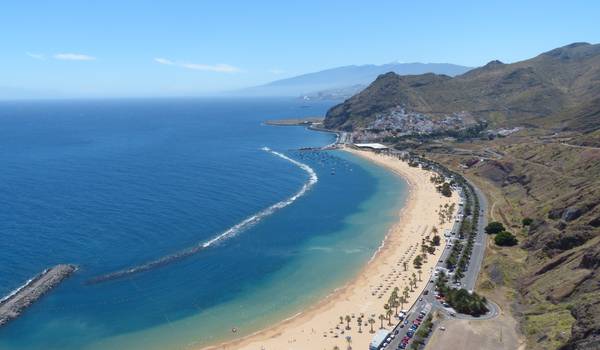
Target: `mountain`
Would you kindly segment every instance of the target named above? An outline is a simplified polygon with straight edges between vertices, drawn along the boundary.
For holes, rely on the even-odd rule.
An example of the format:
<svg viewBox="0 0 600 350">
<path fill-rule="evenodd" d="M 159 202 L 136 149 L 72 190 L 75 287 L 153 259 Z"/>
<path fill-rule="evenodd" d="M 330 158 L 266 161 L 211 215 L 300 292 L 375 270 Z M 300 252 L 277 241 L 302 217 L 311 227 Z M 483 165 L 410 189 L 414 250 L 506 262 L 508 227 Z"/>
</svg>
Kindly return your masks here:
<svg viewBox="0 0 600 350">
<path fill-rule="evenodd" d="M 519 245 L 511 248 L 497 246 L 489 239 L 476 290 L 502 307 L 502 312 L 516 318 L 527 349 L 587 350 L 600 349 L 600 175 L 600 44 L 575 43 L 540 54 L 530 59 L 510 64 L 494 61 L 458 76 L 427 74 L 402 76 L 392 73 L 381 74 L 370 86 L 346 101 L 330 109 L 324 122 L 327 128 L 352 131 L 353 138 L 372 137 L 445 165 L 462 174 L 484 191 L 489 202 L 489 221 L 499 221 L 519 239 Z M 427 126 L 446 125 L 460 118 L 487 122 L 474 124 L 502 130 L 518 130 L 499 137 L 471 137 L 464 143 L 459 137 L 421 137 Z M 488 323 L 491 338 L 498 336 L 498 329 Z M 496 326 L 506 321 L 488 320 Z M 410 130 L 418 134 L 405 134 Z"/>
<path fill-rule="evenodd" d="M 549 123 L 565 128 L 590 129 L 597 127 L 600 117 L 600 46 L 586 43 L 574 43 L 542 54 L 527 60 L 510 64 L 494 61 L 455 77 L 435 74 L 408 75 L 402 76 L 392 72 L 381 75 L 367 88 L 343 103 L 334 107 L 327 113 L 325 124 L 327 128 L 350 130 L 363 127 L 375 120 L 377 116 L 399 106 L 407 110 L 428 115 L 434 118 L 459 112 L 467 112 L 473 116 L 500 125 L 530 124 L 539 126 Z"/>
<path fill-rule="evenodd" d="M 340 96 L 340 91 L 347 90 L 342 96 L 347 97 L 361 90 L 376 79 L 378 75 L 388 72 L 395 72 L 399 74 L 421 74 L 429 72 L 453 76 L 465 72 L 472 68 L 458 65 L 442 63 L 392 63 L 381 65 L 356 65 L 339 67 L 279 80 L 263 85 L 245 89 L 238 92 L 245 95 L 268 96 L 301 96 L 308 95 L 312 96 L 325 95 L 332 91 L 334 96 Z"/>
</svg>

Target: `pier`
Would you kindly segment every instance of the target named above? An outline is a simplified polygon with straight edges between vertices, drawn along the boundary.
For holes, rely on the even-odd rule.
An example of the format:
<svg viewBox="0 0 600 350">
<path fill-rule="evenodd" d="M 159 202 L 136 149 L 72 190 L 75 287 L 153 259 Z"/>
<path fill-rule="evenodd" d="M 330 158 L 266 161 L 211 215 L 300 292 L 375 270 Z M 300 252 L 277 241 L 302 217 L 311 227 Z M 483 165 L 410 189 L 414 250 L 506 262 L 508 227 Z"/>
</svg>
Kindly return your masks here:
<svg viewBox="0 0 600 350">
<path fill-rule="evenodd" d="M 65 264 L 61 264 L 45 270 L 31 279 L 26 283 L 11 293 L 0 300 L 0 326 L 4 325 L 11 320 L 20 316 L 23 311 L 42 296 L 76 271 L 77 267 L 73 265 Z"/>
</svg>

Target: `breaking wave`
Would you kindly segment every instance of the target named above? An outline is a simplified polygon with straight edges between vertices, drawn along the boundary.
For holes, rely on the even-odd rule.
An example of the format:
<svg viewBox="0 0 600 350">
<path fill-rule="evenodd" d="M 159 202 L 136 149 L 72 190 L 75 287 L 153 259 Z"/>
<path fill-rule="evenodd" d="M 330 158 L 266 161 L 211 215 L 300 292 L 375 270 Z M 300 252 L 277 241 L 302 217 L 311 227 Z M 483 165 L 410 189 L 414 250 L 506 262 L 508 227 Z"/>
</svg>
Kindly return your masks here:
<svg viewBox="0 0 600 350">
<path fill-rule="evenodd" d="M 272 214 L 278 210 L 283 208 L 291 204 L 302 196 L 318 182 L 318 177 L 315 171 L 309 166 L 271 149 L 263 146 L 262 150 L 288 161 L 305 171 L 309 176 L 308 182 L 304 183 L 300 190 L 290 197 L 274 204 L 251 216 L 238 223 L 220 234 L 208 240 L 177 252 L 143 264 L 92 278 L 87 282 L 90 284 L 98 283 L 121 278 L 157 268 L 195 254 L 212 246 L 224 240 L 231 238 L 262 220 L 263 218 Z"/>
<path fill-rule="evenodd" d="M 15 295 L 28 286 L 35 280 L 46 273 L 50 269 L 45 269 L 44 271 L 26 281 L 25 283 L 13 290 L 8 294 L 2 298 L 0 300 L 0 304 L 4 303 L 6 301 Z"/>
</svg>

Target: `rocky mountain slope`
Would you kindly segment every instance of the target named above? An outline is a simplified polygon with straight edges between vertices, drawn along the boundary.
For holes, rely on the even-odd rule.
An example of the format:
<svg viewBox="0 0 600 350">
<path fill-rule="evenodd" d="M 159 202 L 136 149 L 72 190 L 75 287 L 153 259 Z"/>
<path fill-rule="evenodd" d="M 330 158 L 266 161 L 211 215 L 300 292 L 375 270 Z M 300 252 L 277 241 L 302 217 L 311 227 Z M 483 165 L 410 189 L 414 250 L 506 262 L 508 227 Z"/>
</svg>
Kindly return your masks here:
<svg viewBox="0 0 600 350">
<path fill-rule="evenodd" d="M 328 112 L 325 121 L 325 126 L 334 129 L 350 130 L 363 127 L 375 120 L 377 115 L 396 107 L 401 107 L 408 110 L 429 115 L 434 118 L 460 112 L 467 112 L 478 118 L 486 120 L 496 125 L 509 125 L 556 126 L 587 131 L 595 128 L 600 120 L 600 44 L 576 43 L 549 51 L 531 59 L 511 64 L 494 61 L 455 77 L 432 74 L 401 76 L 394 73 L 380 75 L 369 87 Z"/>
<path fill-rule="evenodd" d="M 506 265 L 489 266 L 498 274 L 511 274 L 510 270 L 521 271 L 515 278 L 514 285 L 519 295 L 515 308 L 521 319 L 522 331 L 529 339 L 529 348 L 550 349 L 597 349 L 600 345 L 600 175 L 600 148 L 574 146 L 561 140 L 540 142 L 534 137 L 515 137 L 487 142 L 481 142 L 481 146 L 490 147 L 503 156 L 496 160 L 484 160 L 468 171 L 472 174 L 492 184 L 501 194 L 495 206 L 496 215 L 508 227 L 520 236 L 521 243 L 520 248 L 527 253 L 526 259 L 517 265 L 513 260 Z M 533 223 L 525 228 L 520 221 L 526 217 L 533 219 Z"/>
</svg>

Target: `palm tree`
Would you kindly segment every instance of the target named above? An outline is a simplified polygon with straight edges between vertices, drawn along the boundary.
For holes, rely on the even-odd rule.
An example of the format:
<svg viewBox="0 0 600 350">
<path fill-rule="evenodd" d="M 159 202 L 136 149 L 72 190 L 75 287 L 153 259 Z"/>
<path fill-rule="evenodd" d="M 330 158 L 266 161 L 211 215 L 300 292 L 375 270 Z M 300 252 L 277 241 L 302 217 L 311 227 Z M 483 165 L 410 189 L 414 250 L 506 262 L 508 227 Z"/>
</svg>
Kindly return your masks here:
<svg viewBox="0 0 600 350">
<path fill-rule="evenodd" d="M 386 317 L 382 314 L 380 314 L 378 318 L 379 318 L 380 322 L 381 322 L 380 329 L 381 329 L 385 328 L 383 326 L 383 321 L 385 318 Z"/>
<path fill-rule="evenodd" d="M 343 316 L 339 316 L 340 322 L 340 324 L 343 324 L 344 318 Z"/>
<path fill-rule="evenodd" d="M 409 295 L 409 290 L 408 286 L 405 286 L 403 293 L 405 299 L 408 299 Z"/>
<path fill-rule="evenodd" d="M 397 317 L 398 313 L 398 307 L 400 306 L 399 301 L 399 297 L 396 295 L 393 302 L 393 306 L 395 309 L 395 314 Z"/>
<path fill-rule="evenodd" d="M 373 327 L 373 326 L 376 322 L 375 319 L 371 318 L 369 318 L 368 321 L 369 325 L 370 323 L 371 330 L 370 328 L 370 333 L 375 333 Z"/>
<path fill-rule="evenodd" d="M 416 272 L 418 272 L 419 280 L 420 281 L 422 281 L 421 277 L 422 275 L 422 270 L 420 269 Z"/>
<path fill-rule="evenodd" d="M 391 326 L 392 325 L 391 321 L 391 317 L 393 313 L 393 310 L 389 309 L 388 309 L 386 313 L 387 315 L 388 322 L 388 326 Z"/>
<path fill-rule="evenodd" d="M 407 262 L 403 262 L 403 265 L 404 271 L 407 271 Z"/>
<path fill-rule="evenodd" d="M 346 315 L 345 320 L 347 323 L 346 330 L 350 330 L 351 329 L 349 325 L 351 320 L 351 317 L 348 315 Z"/>
<path fill-rule="evenodd" d="M 359 329 L 358 328 L 358 333 L 362 333 L 362 327 L 361 329 L 362 323 L 362 319 L 360 318 L 358 318 L 357 321 Z"/>
<path fill-rule="evenodd" d="M 403 296 L 399 298 L 400 308 L 403 309 L 404 302 L 405 303 L 407 302 L 407 298 Z"/>
</svg>

